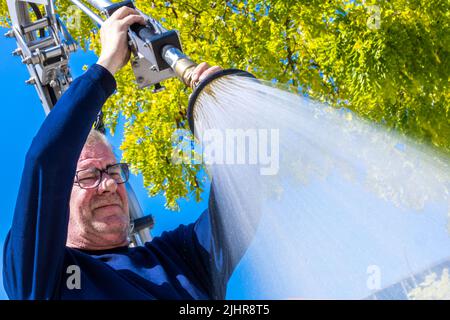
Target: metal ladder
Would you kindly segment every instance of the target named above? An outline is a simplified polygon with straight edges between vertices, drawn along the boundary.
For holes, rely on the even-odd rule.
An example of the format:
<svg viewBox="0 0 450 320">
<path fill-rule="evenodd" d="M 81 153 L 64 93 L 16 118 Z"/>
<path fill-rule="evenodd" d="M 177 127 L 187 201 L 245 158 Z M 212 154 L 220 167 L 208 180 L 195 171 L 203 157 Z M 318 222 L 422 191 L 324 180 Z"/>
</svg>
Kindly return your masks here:
<svg viewBox="0 0 450 320">
<path fill-rule="evenodd" d="M 53 0 L 7 0 L 12 27 L 4 36 L 16 39 L 17 47 L 12 54 L 21 57 L 28 70 L 30 77 L 26 83 L 34 86 L 47 116 L 58 100 L 67 89 L 73 80 L 68 64 L 70 54 L 79 48 L 56 13 Z M 140 246 L 152 239 L 150 231 L 154 224 L 153 216 L 144 214 L 131 185 L 128 182 L 126 186 L 129 202 L 132 231 L 130 236 L 131 246 Z M 45 12 L 41 12 L 38 5 L 44 5 Z M 101 116 L 96 121 L 101 123 Z M 103 1 L 105 5 L 111 3 Z M 101 127 L 100 123 L 96 124 Z"/>
</svg>

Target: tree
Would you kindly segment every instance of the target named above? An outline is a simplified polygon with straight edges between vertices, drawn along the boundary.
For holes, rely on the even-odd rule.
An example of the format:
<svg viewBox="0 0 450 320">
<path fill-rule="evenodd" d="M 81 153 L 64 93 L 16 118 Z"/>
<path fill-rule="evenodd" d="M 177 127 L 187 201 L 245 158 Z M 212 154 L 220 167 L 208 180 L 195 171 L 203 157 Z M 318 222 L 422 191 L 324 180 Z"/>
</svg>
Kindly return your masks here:
<svg viewBox="0 0 450 320">
<path fill-rule="evenodd" d="M 364 117 L 432 145 L 446 153 L 450 153 L 450 114 L 448 82 L 450 72 L 449 1 L 431 0 L 352 1 L 284 0 L 211 1 L 207 0 L 135 0 L 136 6 L 146 13 L 161 21 L 169 29 L 179 29 L 186 53 L 196 61 L 206 61 L 211 64 L 248 70 L 260 78 L 290 84 L 315 99 L 326 102 L 338 108 L 345 107 Z M 201 165 L 171 164 L 172 149 L 171 136 L 176 128 L 187 128 L 186 111 L 189 91 L 176 79 L 165 81 L 166 91 L 155 95 L 148 90 L 137 90 L 131 70 L 128 66 L 117 75 L 118 91 L 104 107 L 107 125 L 113 132 L 121 112 L 127 119 L 122 147 L 125 160 L 132 164 L 135 171 L 140 171 L 150 195 L 164 193 L 169 208 L 177 208 L 177 199 L 194 194 L 198 200 L 204 183 L 197 178 Z M 99 52 L 99 37 L 89 18 L 83 17 L 81 27 L 69 29 L 83 46 Z M 73 12 L 69 0 L 57 0 L 59 13 L 67 20 Z M 0 23 L 6 25 L 6 6 L 3 1 L 0 5 Z"/>
</svg>

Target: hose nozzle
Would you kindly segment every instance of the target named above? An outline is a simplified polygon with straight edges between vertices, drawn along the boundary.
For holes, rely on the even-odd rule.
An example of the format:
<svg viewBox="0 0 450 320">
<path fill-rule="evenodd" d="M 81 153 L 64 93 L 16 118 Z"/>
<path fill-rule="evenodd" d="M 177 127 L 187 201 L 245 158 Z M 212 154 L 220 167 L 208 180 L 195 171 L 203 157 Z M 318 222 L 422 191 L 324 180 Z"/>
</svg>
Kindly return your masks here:
<svg viewBox="0 0 450 320">
<path fill-rule="evenodd" d="M 185 85 L 194 89 L 195 89 L 195 85 L 192 81 L 193 70 L 197 67 L 197 64 L 184 54 L 177 48 L 171 45 L 168 45 L 162 48 L 162 56 L 163 58 L 175 72 L 179 79 L 181 79 Z"/>
</svg>

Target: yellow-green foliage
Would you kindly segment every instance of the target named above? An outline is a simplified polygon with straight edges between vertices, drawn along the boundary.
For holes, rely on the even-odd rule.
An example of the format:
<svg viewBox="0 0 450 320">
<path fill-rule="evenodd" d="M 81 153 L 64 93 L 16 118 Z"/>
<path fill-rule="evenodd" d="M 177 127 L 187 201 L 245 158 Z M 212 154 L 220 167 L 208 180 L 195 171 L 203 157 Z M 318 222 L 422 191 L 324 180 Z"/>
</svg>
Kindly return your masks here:
<svg viewBox="0 0 450 320">
<path fill-rule="evenodd" d="M 167 28 L 179 30 L 186 53 L 198 62 L 206 61 L 211 64 L 248 70 L 261 78 L 299 86 L 308 95 L 337 107 L 346 106 L 364 117 L 384 124 L 419 140 L 427 142 L 446 152 L 450 152 L 450 114 L 448 85 L 450 72 L 450 29 L 449 24 L 450 2 L 445 0 L 335 1 L 311 0 L 222 1 L 196 0 L 162 1 L 136 0 L 135 4 L 144 12 L 162 21 Z M 187 128 L 185 120 L 188 92 L 178 80 L 171 80 L 164 83 L 168 90 L 155 95 L 148 90 L 136 90 L 130 66 L 117 75 L 119 93 L 111 98 L 104 109 L 110 128 L 114 129 L 120 111 L 127 119 L 123 144 L 124 156 L 144 177 L 144 182 L 151 195 L 164 193 L 169 207 L 176 208 L 176 200 L 193 192 L 200 196 L 202 185 L 196 178 L 200 166 L 179 165 L 171 164 L 171 136 L 174 128 Z M 98 53 L 98 35 L 91 31 L 92 25 L 86 17 L 80 29 L 70 31 L 80 40 L 89 40 L 88 45 Z M 57 0 L 61 16 L 70 3 L 66 0 Z M 3 1 L 0 5 L 0 15 L 6 15 Z"/>
<path fill-rule="evenodd" d="M 7 22 L 8 16 L 8 10 L 6 2 L 6 0 L 2 0 L 1 2 L 0 0 L 0 26 L 7 27 L 9 27 L 8 20 Z"/>
</svg>

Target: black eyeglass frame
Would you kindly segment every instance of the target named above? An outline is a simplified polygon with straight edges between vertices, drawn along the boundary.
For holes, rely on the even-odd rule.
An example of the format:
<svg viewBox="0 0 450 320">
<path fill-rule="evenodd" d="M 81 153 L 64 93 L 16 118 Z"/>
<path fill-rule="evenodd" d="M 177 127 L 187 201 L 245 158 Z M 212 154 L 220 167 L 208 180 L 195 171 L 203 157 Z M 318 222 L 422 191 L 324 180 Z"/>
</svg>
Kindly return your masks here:
<svg viewBox="0 0 450 320">
<path fill-rule="evenodd" d="M 74 184 L 78 186 L 83 189 L 93 189 L 98 188 L 98 187 L 103 180 L 103 174 L 106 174 L 114 180 L 117 185 L 126 183 L 129 179 L 129 167 L 128 163 L 116 163 L 114 164 L 109 165 L 104 169 L 100 169 L 95 167 L 89 168 L 84 169 L 76 171 Z M 100 175 L 97 182 L 92 186 L 86 187 L 81 186 L 80 182 L 78 181 L 80 180 L 78 175 L 79 173 L 84 171 L 88 171 L 89 170 L 95 170 L 100 173 Z M 124 181 L 119 182 L 111 176 L 111 175 L 108 171 L 113 167 L 117 167 L 115 166 L 120 166 L 121 171 L 123 172 L 125 177 Z"/>
</svg>

